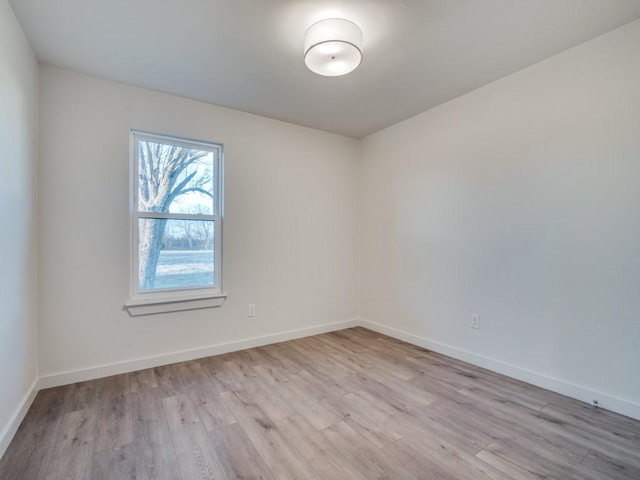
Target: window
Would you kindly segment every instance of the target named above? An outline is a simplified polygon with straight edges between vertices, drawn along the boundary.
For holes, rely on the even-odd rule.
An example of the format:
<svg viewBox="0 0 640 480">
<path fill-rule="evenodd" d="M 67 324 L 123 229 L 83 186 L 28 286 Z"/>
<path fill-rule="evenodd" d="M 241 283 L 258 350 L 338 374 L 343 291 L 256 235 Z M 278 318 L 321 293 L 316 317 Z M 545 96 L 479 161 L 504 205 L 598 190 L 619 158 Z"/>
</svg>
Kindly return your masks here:
<svg viewBox="0 0 640 480">
<path fill-rule="evenodd" d="M 216 306 L 222 303 L 221 253 L 223 192 L 223 148 L 221 144 L 189 140 L 162 135 L 131 131 L 132 157 L 132 283 L 132 299 L 125 306 L 134 315 Z"/>
</svg>

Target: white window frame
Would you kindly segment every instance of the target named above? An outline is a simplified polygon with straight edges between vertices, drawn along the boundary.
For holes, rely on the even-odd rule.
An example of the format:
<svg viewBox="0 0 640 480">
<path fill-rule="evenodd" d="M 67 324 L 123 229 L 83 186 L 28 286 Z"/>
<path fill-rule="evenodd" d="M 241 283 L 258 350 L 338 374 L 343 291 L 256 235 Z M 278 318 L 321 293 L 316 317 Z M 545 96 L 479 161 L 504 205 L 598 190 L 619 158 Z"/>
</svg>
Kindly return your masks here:
<svg viewBox="0 0 640 480">
<path fill-rule="evenodd" d="M 132 316 L 221 306 L 227 294 L 223 293 L 222 273 L 222 241 L 224 194 L 224 144 L 136 130 L 130 130 L 130 240 L 131 248 L 130 299 L 124 306 Z M 139 219 L 151 219 L 200 220 L 212 221 L 214 225 L 214 286 L 157 289 L 142 292 L 139 288 Z M 139 187 L 138 183 L 139 141 L 149 141 L 208 151 L 214 153 L 214 191 L 215 195 L 213 211 L 219 213 L 216 215 L 150 212 L 138 210 L 138 199 Z"/>
</svg>

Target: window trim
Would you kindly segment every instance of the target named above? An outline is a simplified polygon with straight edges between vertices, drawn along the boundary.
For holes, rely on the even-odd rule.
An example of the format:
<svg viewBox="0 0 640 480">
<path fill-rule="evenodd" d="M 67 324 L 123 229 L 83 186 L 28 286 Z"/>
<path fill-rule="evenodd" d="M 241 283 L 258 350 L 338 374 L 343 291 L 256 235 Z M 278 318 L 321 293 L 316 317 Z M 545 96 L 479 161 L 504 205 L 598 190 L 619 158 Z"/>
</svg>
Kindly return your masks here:
<svg viewBox="0 0 640 480">
<path fill-rule="evenodd" d="M 123 307 L 133 316 L 220 306 L 226 297 L 223 288 L 223 249 L 222 240 L 224 201 L 224 147 L 222 143 L 204 141 L 131 129 L 130 134 L 130 166 L 129 170 L 130 247 L 130 299 Z M 215 182 L 214 189 L 217 194 L 214 199 L 214 211 L 217 215 L 138 211 L 138 173 L 139 163 L 137 146 L 139 141 L 153 141 L 175 145 L 187 148 L 200 148 L 214 153 L 216 163 L 214 175 Z M 139 291 L 139 245 L 139 220 L 144 218 L 155 219 L 194 220 L 205 220 L 214 222 L 214 286 L 155 289 L 151 291 Z"/>
</svg>

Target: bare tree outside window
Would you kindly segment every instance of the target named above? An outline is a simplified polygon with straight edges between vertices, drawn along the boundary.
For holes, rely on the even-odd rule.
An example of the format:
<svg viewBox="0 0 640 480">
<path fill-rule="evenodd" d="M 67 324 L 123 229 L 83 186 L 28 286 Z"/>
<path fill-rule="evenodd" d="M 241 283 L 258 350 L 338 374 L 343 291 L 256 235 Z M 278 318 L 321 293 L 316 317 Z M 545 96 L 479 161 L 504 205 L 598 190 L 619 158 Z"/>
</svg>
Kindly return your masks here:
<svg viewBox="0 0 640 480">
<path fill-rule="evenodd" d="M 221 146 L 172 138 L 134 132 L 134 143 L 136 194 L 134 209 L 135 223 L 137 230 L 137 290 L 141 292 L 168 289 L 198 288 L 220 286 L 215 277 L 220 276 L 215 270 L 216 257 L 220 235 L 216 230 L 220 228 L 220 176 Z"/>
</svg>

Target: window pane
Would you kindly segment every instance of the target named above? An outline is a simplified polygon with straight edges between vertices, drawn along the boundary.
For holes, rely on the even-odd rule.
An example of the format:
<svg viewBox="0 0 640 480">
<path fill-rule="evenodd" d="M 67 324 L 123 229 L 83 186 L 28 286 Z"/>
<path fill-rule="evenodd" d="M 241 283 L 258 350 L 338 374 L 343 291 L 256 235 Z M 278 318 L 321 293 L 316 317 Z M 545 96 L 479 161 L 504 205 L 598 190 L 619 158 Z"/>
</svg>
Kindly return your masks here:
<svg viewBox="0 0 640 480">
<path fill-rule="evenodd" d="M 165 219 L 138 219 L 139 234 L 138 255 L 139 261 L 139 291 L 148 291 L 156 289 L 201 287 L 214 286 L 215 282 L 214 259 L 214 221 Z"/>
<path fill-rule="evenodd" d="M 139 140 L 137 145 L 138 161 L 138 210 L 156 212 L 217 214 L 214 207 L 214 188 L 216 184 L 214 162 L 218 160 L 213 151 L 185 147 L 146 140 Z"/>
</svg>

